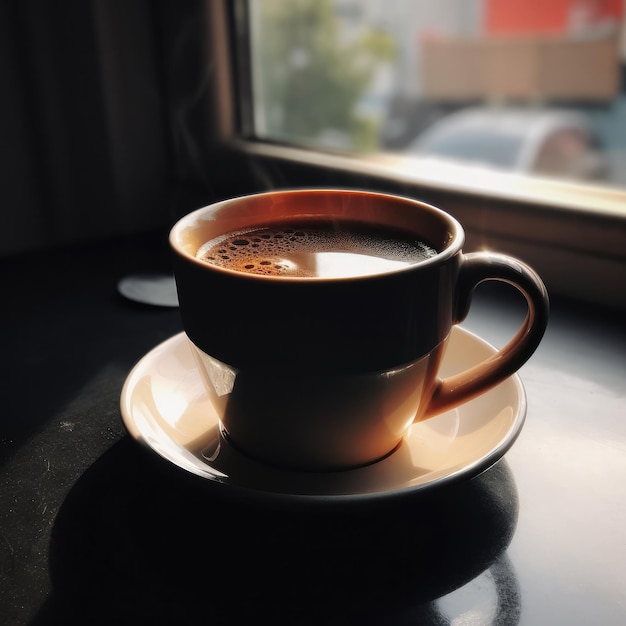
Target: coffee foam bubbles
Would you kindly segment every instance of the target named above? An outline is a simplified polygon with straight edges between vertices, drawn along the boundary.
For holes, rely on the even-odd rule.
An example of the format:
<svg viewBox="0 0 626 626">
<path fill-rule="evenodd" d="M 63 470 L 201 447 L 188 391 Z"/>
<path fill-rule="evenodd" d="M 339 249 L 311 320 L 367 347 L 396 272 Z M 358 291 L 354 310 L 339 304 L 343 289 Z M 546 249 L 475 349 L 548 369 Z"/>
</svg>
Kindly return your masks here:
<svg viewBox="0 0 626 626">
<path fill-rule="evenodd" d="M 302 271 L 291 257 L 300 252 L 314 252 L 317 239 L 315 232 L 291 228 L 277 229 L 270 228 L 261 230 L 240 231 L 226 235 L 206 243 L 199 250 L 197 256 L 205 261 L 218 266 L 243 272 L 265 275 L 289 275 L 300 276 Z"/>
<path fill-rule="evenodd" d="M 435 255 L 435 251 L 423 242 L 408 238 L 403 232 L 403 237 L 396 237 L 374 228 L 354 225 L 339 227 L 328 225 L 304 224 L 293 226 L 268 226 L 239 231 L 225 235 L 205 243 L 198 251 L 197 258 L 214 265 L 232 270 L 259 275 L 304 277 L 361 275 L 380 272 L 415 263 Z"/>
</svg>

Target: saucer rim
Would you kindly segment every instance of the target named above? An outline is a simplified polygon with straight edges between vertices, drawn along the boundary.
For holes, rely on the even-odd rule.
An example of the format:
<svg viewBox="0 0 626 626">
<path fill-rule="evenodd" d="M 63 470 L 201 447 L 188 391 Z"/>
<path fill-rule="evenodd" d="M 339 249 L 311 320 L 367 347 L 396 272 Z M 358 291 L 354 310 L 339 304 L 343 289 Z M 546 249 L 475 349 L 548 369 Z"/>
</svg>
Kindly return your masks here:
<svg viewBox="0 0 626 626">
<path fill-rule="evenodd" d="M 210 489 L 217 489 L 221 495 L 240 501 L 244 500 L 258 502 L 267 505 L 293 506 L 314 505 L 331 505 L 335 506 L 378 503 L 393 501 L 407 497 L 422 496 L 464 480 L 475 478 L 496 464 L 511 448 L 521 433 L 527 416 L 527 394 L 521 378 L 517 372 L 506 379 L 516 388 L 517 400 L 514 404 L 516 410 L 511 425 L 502 436 L 498 444 L 487 454 L 444 475 L 427 482 L 374 492 L 333 494 L 303 494 L 268 490 L 234 483 L 217 476 L 202 475 L 174 459 L 167 456 L 151 444 L 132 417 L 130 398 L 134 380 L 138 371 L 160 351 L 167 351 L 169 344 L 174 345 L 186 338 L 183 330 L 156 345 L 142 356 L 130 370 L 123 385 L 120 397 L 120 409 L 123 426 L 126 432 L 136 443 L 169 466 L 173 466 L 183 475 Z M 492 351 L 497 350 L 493 345 L 470 331 L 460 326 L 454 326 L 452 332 L 461 333 Z M 456 408 L 463 411 L 463 406 L 472 402 L 471 400 Z"/>
</svg>

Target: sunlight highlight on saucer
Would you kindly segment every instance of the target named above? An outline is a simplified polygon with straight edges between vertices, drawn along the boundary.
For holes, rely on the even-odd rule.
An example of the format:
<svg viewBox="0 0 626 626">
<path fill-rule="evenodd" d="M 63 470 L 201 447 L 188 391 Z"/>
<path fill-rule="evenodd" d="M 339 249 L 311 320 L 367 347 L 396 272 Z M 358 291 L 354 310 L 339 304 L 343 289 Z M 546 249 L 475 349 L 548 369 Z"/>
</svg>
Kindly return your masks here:
<svg viewBox="0 0 626 626">
<path fill-rule="evenodd" d="M 158 376 L 153 376 L 150 382 L 152 390 L 152 397 L 159 413 L 170 426 L 175 427 L 189 407 L 189 398 L 183 393 L 177 393 L 176 385 L 172 385 L 172 381 L 167 378 Z"/>
<path fill-rule="evenodd" d="M 430 467 L 436 464 L 432 457 L 433 453 L 437 457 L 454 443 L 459 430 L 460 418 L 459 412 L 456 408 L 447 412 L 412 425 L 404 438 L 403 444 L 408 448 L 412 462 L 415 467 Z"/>
</svg>

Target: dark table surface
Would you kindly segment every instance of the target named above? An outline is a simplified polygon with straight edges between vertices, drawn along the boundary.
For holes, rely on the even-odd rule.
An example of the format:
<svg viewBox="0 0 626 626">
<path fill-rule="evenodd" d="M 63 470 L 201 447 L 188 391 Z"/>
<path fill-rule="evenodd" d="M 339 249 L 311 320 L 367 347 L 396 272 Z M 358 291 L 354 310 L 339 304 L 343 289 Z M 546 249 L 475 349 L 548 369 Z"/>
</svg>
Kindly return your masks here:
<svg viewBox="0 0 626 626">
<path fill-rule="evenodd" d="M 246 624 L 258 622 L 300 624 L 622 625 L 626 622 L 626 334 L 623 313 L 554 298 L 551 320 L 541 347 L 520 372 L 528 397 L 527 421 L 519 438 L 501 461 L 479 476 L 420 495 L 374 506 L 285 508 L 235 500 L 148 452 L 125 434 L 119 410 L 120 390 L 131 367 L 152 347 L 181 330 L 178 309 L 139 305 L 118 295 L 118 280 L 137 271 L 169 271 L 169 257 L 161 235 L 148 235 L 0 260 L 4 292 L 1 316 L 0 493 L 0 624 Z M 521 319 L 523 307 L 513 294 L 481 287 L 464 326 L 498 346 L 506 342 Z"/>
</svg>

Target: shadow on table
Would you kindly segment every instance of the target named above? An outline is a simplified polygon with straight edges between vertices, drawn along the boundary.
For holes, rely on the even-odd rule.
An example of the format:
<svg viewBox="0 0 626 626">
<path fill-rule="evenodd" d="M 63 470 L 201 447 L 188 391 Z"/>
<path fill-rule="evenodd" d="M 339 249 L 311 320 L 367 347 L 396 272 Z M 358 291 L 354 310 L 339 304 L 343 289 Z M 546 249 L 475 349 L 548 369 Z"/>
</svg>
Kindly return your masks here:
<svg viewBox="0 0 626 626">
<path fill-rule="evenodd" d="M 446 486 L 432 493 L 374 507 L 283 509 L 227 500 L 201 480 L 173 469 L 128 439 L 120 441 L 84 474 L 64 501 L 53 530 L 50 551 L 53 593 L 32 624 L 247 624 L 262 621 L 274 624 L 446 624 L 434 600 L 458 588 L 492 567 L 498 597 L 496 611 L 509 613 L 496 623 L 514 624 L 519 611 L 516 579 L 504 554 L 517 523 L 517 494 L 509 468 L 504 461 L 472 480 Z"/>
</svg>

